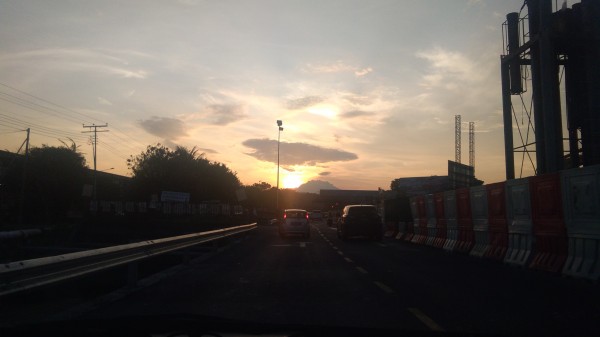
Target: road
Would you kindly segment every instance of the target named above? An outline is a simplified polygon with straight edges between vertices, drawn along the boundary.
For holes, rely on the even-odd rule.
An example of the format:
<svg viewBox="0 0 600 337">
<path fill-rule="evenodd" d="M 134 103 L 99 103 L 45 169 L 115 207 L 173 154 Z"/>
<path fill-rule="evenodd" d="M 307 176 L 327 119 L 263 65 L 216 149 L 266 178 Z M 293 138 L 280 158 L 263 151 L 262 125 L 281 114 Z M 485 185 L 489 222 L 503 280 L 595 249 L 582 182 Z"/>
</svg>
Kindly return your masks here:
<svg viewBox="0 0 600 337">
<path fill-rule="evenodd" d="M 390 239 L 378 243 L 359 239 L 344 242 L 337 238 L 334 230 L 323 224 L 314 224 L 310 240 L 298 238 L 280 239 L 274 226 L 262 226 L 245 238 L 205 261 L 191 264 L 173 276 L 134 292 L 119 300 L 96 307 L 82 317 L 93 319 L 135 314 L 168 314 L 187 313 L 271 323 L 392 328 L 415 330 L 465 331 L 509 335 L 597 335 L 600 331 L 600 289 L 598 285 L 545 273 L 511 267 L 496 262 L 455 254 L 449 254 L 437 249 Z"/>
</svg>

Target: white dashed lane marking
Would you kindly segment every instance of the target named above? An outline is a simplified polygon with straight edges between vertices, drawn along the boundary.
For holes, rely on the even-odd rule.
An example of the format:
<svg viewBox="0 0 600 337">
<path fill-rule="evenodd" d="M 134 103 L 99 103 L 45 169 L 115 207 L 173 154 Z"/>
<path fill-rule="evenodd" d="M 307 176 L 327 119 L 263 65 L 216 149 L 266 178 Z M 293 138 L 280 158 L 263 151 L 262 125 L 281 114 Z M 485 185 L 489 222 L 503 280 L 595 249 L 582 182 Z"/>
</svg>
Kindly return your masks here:
<svg viewBox="0 0 600 337">
<path fill-rule="evenodd" d="M 364 274 L 365 274 L 369 273 L 363 268 L 359 266 L 357 266 L 356 269 L 360 272 Z"/>
<path fill-rule="evenodd" d="M 351 258 L 346 257 L 344 258 L 347 262 L 352 263 L 353 263 L 353 260 L 349 259 Z"/>
<path fill-rule="evenodd" d="M 387 293 L 394 293 L 394 290 L 389 287 L 386 285 L 378 281 L 374 281 L 374 282 L 379 288 Z"/>
<path fill-rule="evenodd" d="M 416 308 L 408 308 L 408 312 L 409 311 L 423 323 L 432 330 L 435 331 L 444 331 L 444 329 L 438 325 L 435 321 Z"/>
</svg>

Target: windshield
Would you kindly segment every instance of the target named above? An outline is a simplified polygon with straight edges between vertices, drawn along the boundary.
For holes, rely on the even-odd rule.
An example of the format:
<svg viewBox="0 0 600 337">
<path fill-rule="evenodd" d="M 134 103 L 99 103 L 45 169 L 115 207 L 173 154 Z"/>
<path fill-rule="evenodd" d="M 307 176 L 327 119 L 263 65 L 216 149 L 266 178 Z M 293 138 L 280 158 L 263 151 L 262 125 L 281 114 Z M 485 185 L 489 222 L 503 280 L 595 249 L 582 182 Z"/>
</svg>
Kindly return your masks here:
<svg viewBox="0 0 600 337">
<path fill-rule="evenodd" d="M 375 216 L 377 215 L 375 207 L 370 207 L 366 206 L 368 207 L 353 207 L 349 208 L 348 215 L 351 216 Z"/>
<path fill-rule="evenodd" d="M 138 327 L 155 327 L 168 317 L 209 318 L 231 327 L 221 319 L 294 328 L 325 327 L 341 332 L 369 335 L 421 332 L 539 336 L 596 335 L 600 329 L 600 218 L 599 213 L 600 111 L 600 11 L 598 1 L 500 0 L 190 0 L 132 1 L 6 0 L 0 2 L 0 327 L 36 327 L 40 323 L 85 320 L 91 327 L 136 322 Z"/>
<path fill-rule="evenodd" d="M 304 211 L 286 211 L 285 213 L 285 217 L 288 218 L 306 218 L 306 214 L 308 214 Z"/>
</svg>

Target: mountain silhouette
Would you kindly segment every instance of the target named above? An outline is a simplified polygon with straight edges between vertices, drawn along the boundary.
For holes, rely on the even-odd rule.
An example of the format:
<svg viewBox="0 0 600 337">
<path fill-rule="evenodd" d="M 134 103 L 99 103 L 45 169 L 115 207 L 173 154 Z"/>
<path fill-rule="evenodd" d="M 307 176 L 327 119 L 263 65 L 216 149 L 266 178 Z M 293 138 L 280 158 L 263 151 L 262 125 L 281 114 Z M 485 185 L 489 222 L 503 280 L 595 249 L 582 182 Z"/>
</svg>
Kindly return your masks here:
<svg viewBox="0 0 600 337">
<path fill-rule="evenodd" d="M 309 193 L 316 193 L 316 194 L 320 193 L 320 190 L 323 189 L 335 190 L 339 190 L 339 189 L 329 182 L 325 181 L 317 180 L 312 180 L 300 185 L 297 189 L 296 187 L 296 191 L 300 192 Z"/>
</svg>

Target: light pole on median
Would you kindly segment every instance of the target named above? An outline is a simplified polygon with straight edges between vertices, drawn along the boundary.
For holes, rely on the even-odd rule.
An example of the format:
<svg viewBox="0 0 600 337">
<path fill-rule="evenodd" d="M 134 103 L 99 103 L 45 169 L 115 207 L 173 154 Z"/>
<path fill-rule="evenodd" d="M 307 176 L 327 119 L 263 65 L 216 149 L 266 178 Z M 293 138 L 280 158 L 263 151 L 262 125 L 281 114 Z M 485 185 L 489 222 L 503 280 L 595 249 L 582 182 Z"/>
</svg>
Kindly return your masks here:
<svg viewBox="0 0 600 337">
<path fill-rule="evenodd" d="M 276 208 L 277 216 L 279 216 L 279 176 L 280 162 L 279 164 L 280 158 L 280 134 L 283 129 L 282 124 L 282 120 L 277 120 L 278 129 L 277 154 L 277 179 L 276 200 Z"/>
</svg>

